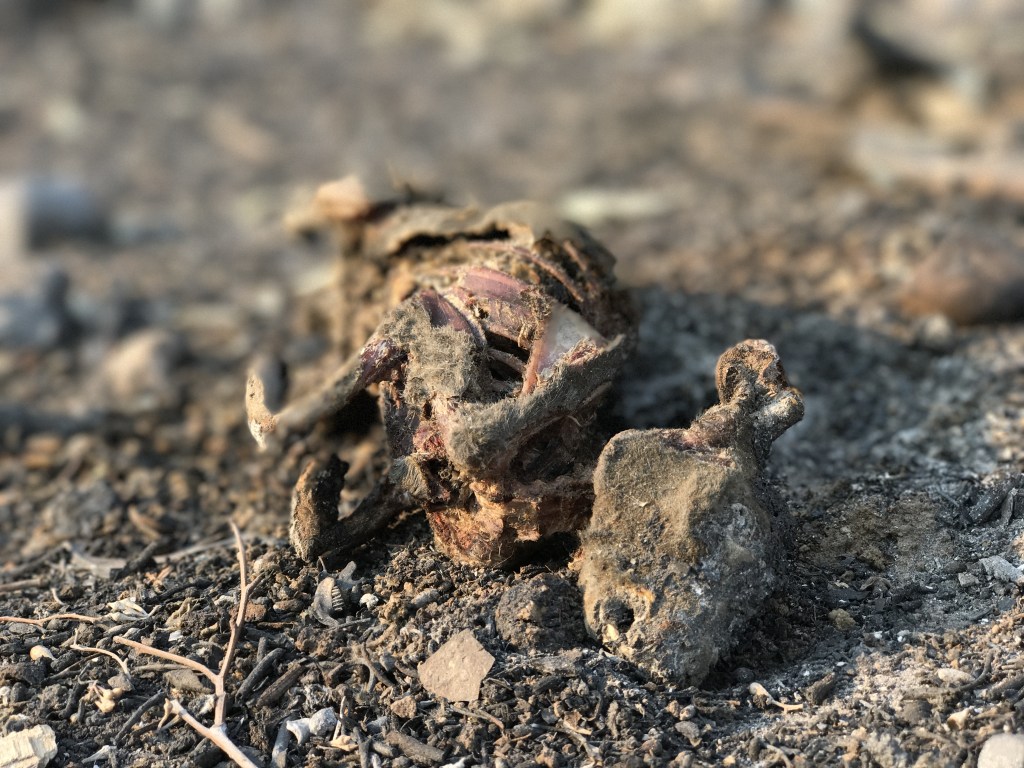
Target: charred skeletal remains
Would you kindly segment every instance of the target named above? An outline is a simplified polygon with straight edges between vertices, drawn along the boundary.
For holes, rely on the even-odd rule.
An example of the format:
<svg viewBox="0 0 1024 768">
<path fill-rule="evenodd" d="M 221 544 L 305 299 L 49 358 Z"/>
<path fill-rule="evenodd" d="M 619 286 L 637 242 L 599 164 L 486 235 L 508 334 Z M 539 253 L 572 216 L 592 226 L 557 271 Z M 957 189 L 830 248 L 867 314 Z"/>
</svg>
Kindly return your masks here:
<svg viewBox="0 0 1024 768">
<path fill-rule="evenodd" d="M 487 211 L 454 208 L 425 200 L 371 201 L 352 177 L 321 188 L 315 201 L 322 220 L 336 228 L 342 245 L 335 312 L 336 343 L 351 353 L 321 387 L 276 413 L 268 407 L 269 380 L 254 370 L 246 388 L 250 430 L 262 448 L 284 442 L 335 416 L 367 387 L 377 386 L 392 467 L 350 516 L 338 520 L 337 509 L 346 467 L 337 459 L 309 465 L 298 483 L 292 525 L 292 542 L 305 560 L 359 543 L 402 509 L 425 509 L 439 546 L 454 559 L 477 564 L 505 563 L 521 545 L 551 533 L 584 528 L 594 506 L 595 466 L 599 493 L 612 475 L 621 486 L 620 448 L 676 440 L 668 431 L 625 432 L 604 449 L 594 413 L 627 355 L 633 327 L 626 297 L 614 286 L 614 258 L 584 231 L 529 203 L 506 204 Z M 725 352 L 719 367 L 720 402 L 680 435 L 687 464 L 735 464 L 748 485 L 756 485 L 773 440 L 802 415 L 801 395 L 788 384 L 773 346 L 763 341 L 746 341 Z M 662 446 L 650 456 L 672 453 Z"/>
<path fill-rule="evenodd" d="M 630 313 L 612 278 L 613 257 L 580 229 L 527 204 L 506 205 L 483 212 L 414 201 L 372 203 L 352 178 L 323 187 L 317 198 L 321 215 L 337 228 L 343 245 L 335 326 L 338 348 L 354 350 L 321 388 L 274 414 L 267 405 L 278 382 L 256 372 L 250 374 L 246 396 L 250 429 L 261 446 L 283 442 L 336 415 L 366 387 L 377 386 L 391 461 L 390 469 L 347 518 L 337 517 L 346 466 L 334 455 L 323 465 L 311 462 L 295 487 L 291 541 L 304 560 L 364 542 L 402 509 L 425 509 L 438 546 L 455 560 L 486 565 L 507 563 L 524 545 L 556 532 L 586 529 L 573 567 L 578 571 L 588 632 L 653 676 L 697 685 L 772 589 L 781 548 L 778 533 L 784 507 L 763 474 L 772 443 L 803 416 L 803 397 L 788 381 L 774 346 L 763 340 L 746 340 L 725 351 L 717 366 L 718 403 L 683 430 L 628 430 L 604 442 L 595 421 L 596 409 L 622 365 L 631 342 Z"/>
<path fill-rule="evenodd" d="M 505 563 L 523 545 L 552 533 L 582 528 L 590 514 L 593 498 L 592 474 L 601 445 L 594 414 L 626 356 L 631 324 L 626 298 L 614 287 L 613 257 L 580 228 L 550 217 L 541 207 L 526 203 L 508 204 L 483 212 L 418 201 L 372 203 L 352 178 L 321 188 L 317 202 L 323 216 L 338 229 L 343 246 L 340 290 L 347 295 L 339 323 L 339 344 L 345 345 L 343 326 L 366 327 L 359 303 L 382 308 L 376 327 L 321 388 L 274 414 L 266 405 L 269 382 L 256 371 L 249 376 L 246 399 L 250 429 L 261 447 L 284 441 L 339 413 L 358 393 L 376 384 L 392 467 L 349 517 L 338 521 L 337 506 L 345 469 L 339 460 L 309 466 L 298 484 L 292 522 L 292 543 L 304 559 L 359 543 L 402 509 L 424 508 L 440 548 L 455 559 L 474 564 Z"/>
</svg>

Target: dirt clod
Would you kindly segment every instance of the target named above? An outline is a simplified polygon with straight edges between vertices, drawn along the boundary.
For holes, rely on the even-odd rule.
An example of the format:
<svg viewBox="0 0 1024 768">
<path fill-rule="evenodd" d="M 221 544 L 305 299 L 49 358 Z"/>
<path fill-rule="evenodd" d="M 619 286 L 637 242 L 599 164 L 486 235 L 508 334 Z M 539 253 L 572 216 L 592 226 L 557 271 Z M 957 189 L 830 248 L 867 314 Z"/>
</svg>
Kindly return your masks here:
<svg viewBox="0 0 1024 768">
<path fill-rule="evenodd" d="M 503 639 L 523 651 L 553 653 L 577 646 L 586 635 L 579 589 L 569 581 L 555 574 L 543 574 L 521 583 L 512 585 L 502 596 L 495 610 L 495 619 L 498 632 Z"/>
<path fill-rule="evenodd" d="M 835 691 L 838 681 L 838 677 L 834 672 L 830 672 L 817 680 L 805 689 L 805 696 L 810 703 L 817 706 L 821 704 L 831 697 Z"/>
</svg>

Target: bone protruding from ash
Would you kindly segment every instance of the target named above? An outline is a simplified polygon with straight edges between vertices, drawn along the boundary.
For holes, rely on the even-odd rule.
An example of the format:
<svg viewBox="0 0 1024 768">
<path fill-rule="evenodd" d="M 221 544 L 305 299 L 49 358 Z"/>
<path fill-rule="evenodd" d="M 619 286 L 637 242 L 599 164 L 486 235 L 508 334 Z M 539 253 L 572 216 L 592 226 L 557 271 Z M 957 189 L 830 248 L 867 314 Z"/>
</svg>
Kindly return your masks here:
<svg viewBox="0 0 1024 768">
<path fill-rule="evenodd" d="M 351 549 L 371 539 L 399 513 L 410 508 L 412 503 L 407 494 L 393 479 L 403 464 L 397 461 L 389 474 L 380 480 L 348 516 L 338 519 L 340 495 L 344 487 L 348 464 L 331 455 L 326 462 L 310 461 L 297 482 L 293 495 L 290 531 L 290 540 L 297 553 L 304 561 L 311 562 L 326 553 Z"/>
<path fill-rule="evenodd" d="M 310 430 L 316 423 L 338 413 L 369 385 L 376 383 L 391 373 L 402 350 L 391 339 L 392 328 L 386 322 L 357 354 L 347 360 L 315 391 L 275 412 L 271 410 L 283 396 L 286 386 L 286 372 L 282 366 L 255 365 L 250 369 L 246 389 L 246 410 L 249 429 L 259 446 L 264 449 L 282 443 L 295 434 Z"/>
<path fill-rule="evenodd" d="M 789 384 L 774 346 L 763 340 L 747 340 L 725 351 L 717 365 L 717 385 L 720 403 L 703 414 L 687 429 L 630 430 L 613 437 L 601 454 L 594 477 L 595 501 L 590 527 L 585 532 L 578 564 L 588 630 L 612 651 L 634 662 L 654 677 L 698 685 L 721 654 L 727 651 L 775 585 L 780 546 L 779 527 L 786 508 L 763 474 L 772 442 L 803 417 L 802 394 Z"/>
</svg>

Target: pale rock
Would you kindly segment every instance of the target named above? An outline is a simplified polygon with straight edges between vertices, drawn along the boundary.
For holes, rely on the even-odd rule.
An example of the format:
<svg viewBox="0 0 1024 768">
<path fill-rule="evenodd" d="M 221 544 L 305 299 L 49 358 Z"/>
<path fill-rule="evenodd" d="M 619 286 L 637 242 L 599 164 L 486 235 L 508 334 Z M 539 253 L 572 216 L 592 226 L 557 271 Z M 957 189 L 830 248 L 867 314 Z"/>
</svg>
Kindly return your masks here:
<svg viewBox="0 0 1024 768">
<path fill-rule="evenodd" d="M 494 657 L 483 648 L 470 630 L 464 630 L 450 639 L 417 668 L 422 686 L 429 692 L 452 701 L 473 702 L 479 698 L 482 681 L 494 663 Z"/>
</svg>

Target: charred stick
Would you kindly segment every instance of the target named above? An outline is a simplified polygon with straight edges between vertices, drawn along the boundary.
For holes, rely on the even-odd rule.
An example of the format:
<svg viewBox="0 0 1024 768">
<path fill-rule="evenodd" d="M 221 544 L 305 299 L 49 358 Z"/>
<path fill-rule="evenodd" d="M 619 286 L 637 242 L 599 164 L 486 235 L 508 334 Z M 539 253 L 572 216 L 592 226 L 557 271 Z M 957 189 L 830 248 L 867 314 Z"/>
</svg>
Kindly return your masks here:
<svg viewBox="0 0 1024 768">
<path fill-rule="evenodd" d="M 393 730 L 388 732 L 385 738 L 388 743 L 396 747 L 407 757 L 417 764 L 430 765 L 437 765 L 442 761 L 444 754 L 441 750 L 424 743 L 413 737 L 398 731 Z"/>
<path fill-rule="evenodd" d="M 285 672 L 271 685 L 267 687 L 259 697 L 256 702 L 256 707 L 268 707 L 274 705 L 301 676 L 305 669 L 299 664 L 295 664 Z"/>
<path fill-rule="evenodd" d="M 134 725 L 138 723 L 146 712 L 157 705 L 165 699 L 166 695 L 162 690 L 152 696 L 137 708 L 133 712 L 115 735 L 113 741 L 115 746 L 130 732 Z"/>
<path fill-rule="evenodd" d="M 271 651 L 261 660 L 255 665 L 249 674 L 243 681 L 237 690 L 235 696 L 237 700 L 245 700 L 250 694 L 270 672 L 273 667 L 284 653 L 284 649 L 280 648 L 276 648 Z"/>
</svg>

